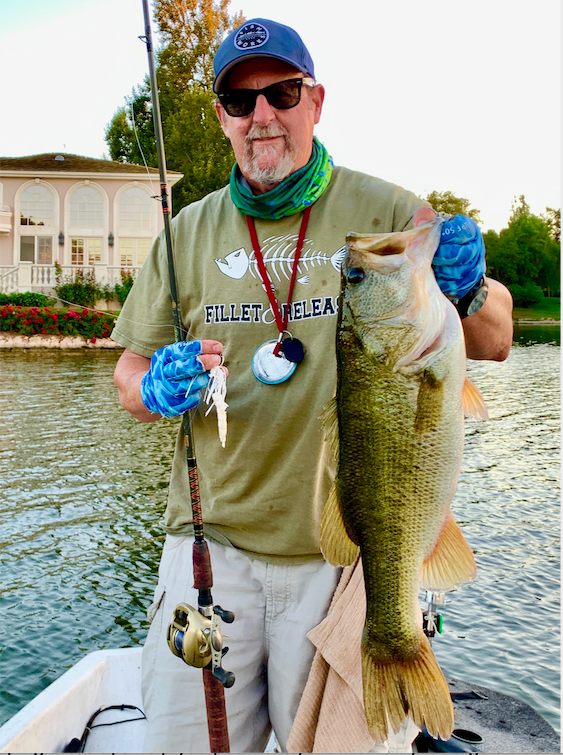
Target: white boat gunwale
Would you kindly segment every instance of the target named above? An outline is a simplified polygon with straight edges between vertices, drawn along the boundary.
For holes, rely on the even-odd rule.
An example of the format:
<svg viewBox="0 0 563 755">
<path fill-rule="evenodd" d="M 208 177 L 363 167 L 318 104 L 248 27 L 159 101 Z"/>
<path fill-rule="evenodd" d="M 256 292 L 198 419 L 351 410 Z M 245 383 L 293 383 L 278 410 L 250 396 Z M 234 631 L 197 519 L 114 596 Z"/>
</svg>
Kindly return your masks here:
<svg viewBox="0 0 563 755">
<path fill-rule="evenodd" d="M 102 706 L 127 704 L 138 706 L 142 711 L 141 691 L 141 647 L 93 651 L 73 666 L 40 693 L 0 728 L 0 753 L 50 753 L 62 752 L 72 739 L 81 737 L 85 727 L 94 712 Z M 112 751 L 125 753 L 142 752 L 145 720 L 140 720 L 123 725 L 103 728 L 111 729 Z M 107 752 L 107 736 L 98 736 L 94 728 L 88 739 L 86 752 Z M 113 720 L 123 720 L 123 712 L 116 711 Z"/>
</svg>

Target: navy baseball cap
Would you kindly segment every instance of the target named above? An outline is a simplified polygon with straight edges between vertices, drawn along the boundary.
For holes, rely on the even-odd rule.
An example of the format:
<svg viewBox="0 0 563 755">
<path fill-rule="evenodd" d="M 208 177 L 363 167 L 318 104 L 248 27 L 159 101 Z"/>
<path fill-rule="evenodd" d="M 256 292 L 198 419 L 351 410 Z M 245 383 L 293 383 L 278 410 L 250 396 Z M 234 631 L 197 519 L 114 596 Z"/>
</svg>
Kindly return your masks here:
<svg viewBox="0 0 563 755">
<path fill-rule="evenodd" d="M 301 38 L 292 28 L 267 19 L 256 18 L 246 22 L 227 36 L 218 49 L 214 59 L 214 69 L 215 77 L 212 90 L 217 93 L 226 74 L 237 64 L 247 58 L 268 57 L 285 61 L 314 79 L 314 65 L 311 57 Z"/>
</svg>

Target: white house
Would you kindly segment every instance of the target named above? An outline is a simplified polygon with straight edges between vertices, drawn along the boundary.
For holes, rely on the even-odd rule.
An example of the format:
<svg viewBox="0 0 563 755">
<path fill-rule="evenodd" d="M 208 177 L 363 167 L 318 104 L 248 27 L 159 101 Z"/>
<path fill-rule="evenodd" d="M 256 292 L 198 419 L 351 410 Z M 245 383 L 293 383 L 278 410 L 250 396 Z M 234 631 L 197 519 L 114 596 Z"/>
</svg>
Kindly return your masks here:
<svg viewBox="0 0 563 755">
<path fill-rule="evenodd" d="M 147 257 L 153 239 L 163 228 L 161 204 L 154 196 L 161 196 L 158 169 L 73 155 L 53 153 L 22 157 L 0 157 L 0 292 L 33 291 L 51 293 L 55 278 L 54 262 L 58 261 L 66 277 L 77 270 L 93 270 L 98 281 L 112 286 L 119 281 L 121 267 L 138 271 Z M 182 173 L 168 172 L 169 189 L 182 178 Z"/>
</svg>

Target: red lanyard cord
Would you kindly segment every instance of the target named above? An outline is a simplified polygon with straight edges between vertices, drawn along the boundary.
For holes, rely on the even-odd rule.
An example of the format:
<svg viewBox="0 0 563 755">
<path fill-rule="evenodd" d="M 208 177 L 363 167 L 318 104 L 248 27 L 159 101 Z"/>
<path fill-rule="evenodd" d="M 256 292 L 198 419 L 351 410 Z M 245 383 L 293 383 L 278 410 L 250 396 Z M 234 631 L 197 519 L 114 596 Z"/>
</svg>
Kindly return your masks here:
<svg viewBox="0 0 563 755">
<path fill-rule="evenodd" d="M 287 306 L 283 321 L 282 318 L 280 308 L 274 294 L 273 286 L 264 261 L 255 227 L 254 220 L 251 216 L 245 216 L 251 239 L 260 275 L 263 282 L 276 323 L 281 336 L 287 328 L 293 291 L 296 279 L 299 261 L 303 246 L 312 206 L 310 206 L 305 209 L 302 220 L 295 252 L 292 271 L 289 288 Z M 274 354 L 278 357 L 281 343 L 278 343 L 274 349 Z"/>
</svg>

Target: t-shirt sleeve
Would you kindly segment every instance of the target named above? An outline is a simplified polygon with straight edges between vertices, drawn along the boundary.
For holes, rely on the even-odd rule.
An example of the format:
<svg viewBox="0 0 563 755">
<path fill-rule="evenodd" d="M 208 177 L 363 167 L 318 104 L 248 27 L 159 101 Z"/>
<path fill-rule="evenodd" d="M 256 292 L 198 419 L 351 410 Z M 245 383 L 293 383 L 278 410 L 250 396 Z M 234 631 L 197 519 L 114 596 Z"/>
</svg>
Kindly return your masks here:
<svg viewBox="0 0 563 755">
<path fill-rule="evenodd" d="M 164 232 L 155 239 L 150 253 L 125 301 L 123 308 L 112 331 L 111 338 L 122 346 L 140 355 L 150 358 L 155 351 L 164 346 L 174 342 L 174 330 L 171 295 L 169 289 L 169 279 Z"/>
<path fill-rule="evenodd" d="M 393 231 L 402 231 L 412 229 L 412 217 L 415 211 L 420 207 L 432 207 L 427 201 L 421 199 L 413 193 L 397 186 L 394 206 L 393 219 Z"/>
<path fill-rule="evenodd" d="M 338 216 L 335 221 L 339 226 L 347 227 L 349 231 L 364 233 L 387 233 L 404 231 L 412 228 L 412 216 L 418 207 L 429 206 L 428 202 L 402 187 L 379 178 L 347 169 L 337 168 L 334 189 L 338 195 L 336 210 Z"/>
</svg>

